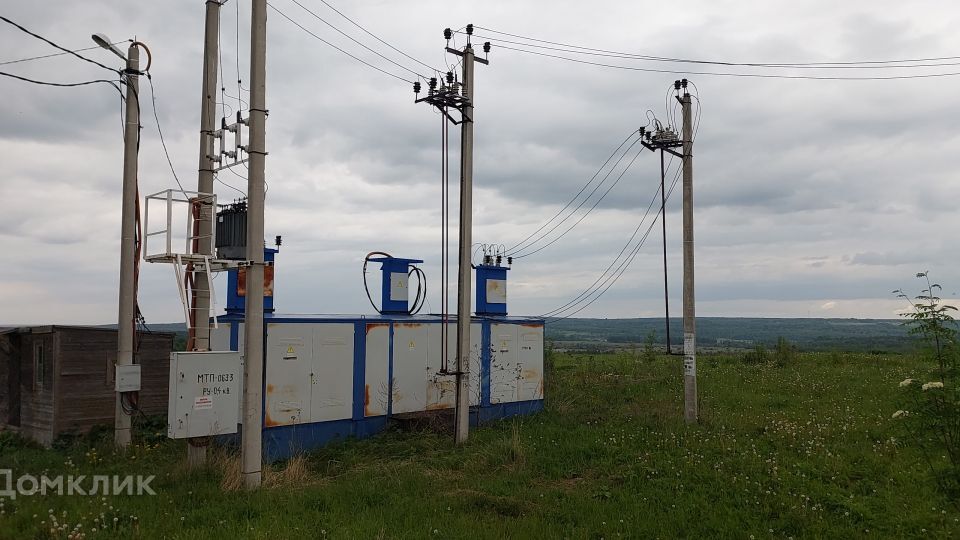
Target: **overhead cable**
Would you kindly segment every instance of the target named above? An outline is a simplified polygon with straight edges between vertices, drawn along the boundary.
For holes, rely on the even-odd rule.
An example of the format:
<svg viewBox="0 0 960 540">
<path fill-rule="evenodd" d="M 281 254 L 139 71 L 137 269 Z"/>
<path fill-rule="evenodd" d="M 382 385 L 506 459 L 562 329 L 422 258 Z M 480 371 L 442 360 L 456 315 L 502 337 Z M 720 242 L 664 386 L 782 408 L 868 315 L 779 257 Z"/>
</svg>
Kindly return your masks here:
<svg viewBox="0 0 960 540">
<path fill-rule="evenodd" d="M 579 196 L 586 190 L 605 168 L 610 161 L 623 147 L 630 139 L 637 136 L 639 130 L 634 130 L 628 134 L 615 150 L 610 155 L 588 181 L 559 211 L 536 230 L 522 240 L 506 250 L 510 252 L 521 246 L 551 223 L 555 219 L 559 216 L 576 201 Z"/>
<path fill-rule="evenodd" d="M 0 20 L 13 26 L 25 33 L 50 45 L 60 50 L 65 54 L 70 54 L 84 61 L 115 73 L 120 73 L 122 70 L 111 68 L 101 63 L 79 54 L 77 51 L 70 50 L 61 46 L 47 38 L 33 32 L 4 16 L 0 15 Z"/>
<path fill-rule="evenodd" d="M 308 13 L 331 28 L 332 29 L 363 48 L 402 69 L 425 80 L 430 78 L 411 69 L 388 57 L 373 49 L 341 30 L 305 6 L 297 0 L 290 0 L 295 4 Z M 439 73 L 439 70 L 432 69 Z"/>
<path fill-rule="evenodd" d="M 763 73 L 749 73 L 694 71 L 667 69 L 649 68 L 611 64 L 586 60 L 526 49 L 497 44 L 498 48 L 582 64 L 621 70 L 656 73 L 662 73 L 682 75 L 694 75 L 772 79 L 805 80 L 838 81 L 871 81 L 917 79 L 948 77 L 960 75 L 960 71 L 956 72 L 882 76 L 830 76 L 798 75 Z"/>
<path fill-rule="evenodd" d="M 960 56 L 952 56 L 906 59 L 817 62 L 748 62 L 720 61 L 657 56 L 624 52 L 605 49 L 586 47 L 559 42 L 540 39 L 495 30 L 477 25 L 474 27 L 495 34 L 504 35 L 536 43 L 545 43 L 559 47 L 548 47 L 531 43 L 518 42 L 494 37 L 486 37 L 500 42 L 545 49 L 613 57 L 663 62 L 686 63 L 735 67 L 786 68 L 841 69 L 868 68 L 895 68 L 930 67 L 960 65 L 956 62 L 936 64 L 917 64 L 921 62 L 937 62 L 955 60 L 960 60 Z"/>
<path fill-rule="evenodd" d="M 331 47 L 361 63 L 384 74 L 409 84 L 413 84 L 413 81 L 407 79 L 376 66 L 358 57 L 335 45 L 313 32 L 306 28 L 277 8 L 273 4 L 268 2 L 268 6 L 283 17 L 308 34 Z"/>
</svg>

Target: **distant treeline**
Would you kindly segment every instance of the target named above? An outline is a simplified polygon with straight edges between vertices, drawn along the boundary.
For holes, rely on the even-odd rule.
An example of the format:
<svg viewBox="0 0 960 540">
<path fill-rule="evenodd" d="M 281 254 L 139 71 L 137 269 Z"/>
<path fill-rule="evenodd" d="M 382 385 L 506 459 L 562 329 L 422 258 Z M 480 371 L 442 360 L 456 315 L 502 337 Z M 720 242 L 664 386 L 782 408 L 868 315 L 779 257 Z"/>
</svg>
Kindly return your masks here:
<svg viewBox="0 0 960 540">
<path fill-rule="evenodd" d="M 818 351 L 906 352 L 914 349 L 915 344 L 901 320 L 877 319 L 754 318 L 697 317 L 697 347 L 750 349 L 760 346 L 771 348 L 781 336 L 801 350 Z M 588 346 L 606 343 L 611 345 L 640 344 L 651 341 L 662 346 L 666 341 L 666 329 L 663 319 L 640 318 L 636 319 L 568 319 L 547 323 L 546 328 L 546 339 L 550 341 L 576 343 Z M 672 317 L 670 324 L 671 345 L 682 345 L 682 320 Z"/>
</svg>

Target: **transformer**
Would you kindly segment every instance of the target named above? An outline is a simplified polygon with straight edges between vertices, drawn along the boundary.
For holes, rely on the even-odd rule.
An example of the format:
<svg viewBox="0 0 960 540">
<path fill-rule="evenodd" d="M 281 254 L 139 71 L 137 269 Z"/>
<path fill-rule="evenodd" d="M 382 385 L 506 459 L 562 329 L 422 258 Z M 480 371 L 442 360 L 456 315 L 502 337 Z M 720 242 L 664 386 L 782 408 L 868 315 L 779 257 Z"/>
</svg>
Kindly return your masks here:
<svg viewBox="0 0 960 540">
<path fill-rule="evenodd" d="M 409 306 L 409 276 L 413 265 L 422 263 L 422 260 L 390 257 L 374 257 L 367 260 L 381 263 L 382 281 L 382 301 L 381 314 L 409 314 L 411 310 Z"/>
<path fill-rule="evenodd" d="M 507 275 L 508 267 L 491 264 L 481 264 L 476 267 L 476 315 L 507 315 Z"/>
<path fill-rule="evenodd" d="M 245 310 L 246 282 L 246 267 L 242 267 L 230 269 L 227 273 L 227 296 L 226 313 L 231 314 L 236 313 L 243 314 Z M 274 279 L 274 265 L 275 257 L 279 250 L 274 248 L 264 248 L 264 312 L 269 313 L 274 311 L 273 293 Z"/>
</svg>

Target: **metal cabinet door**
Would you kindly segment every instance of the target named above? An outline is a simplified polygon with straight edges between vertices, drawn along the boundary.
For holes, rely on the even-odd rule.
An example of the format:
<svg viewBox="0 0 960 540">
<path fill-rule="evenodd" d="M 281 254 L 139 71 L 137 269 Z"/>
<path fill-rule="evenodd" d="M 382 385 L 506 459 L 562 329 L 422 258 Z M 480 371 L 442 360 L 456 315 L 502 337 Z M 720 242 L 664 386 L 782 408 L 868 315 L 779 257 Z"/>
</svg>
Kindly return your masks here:
<svg viewBox="0 0 960 540">
<path fill-rule="evenodd" d="M 365 341 L 365 382 L 364 417 L 386 415 L 389 398 L 389 358 L 390 352 L 389 345 L 390 323 L 367 323 Z"/>
<path fill-rule="evenodd" d="M 313 361 L 313 325 L 305 324 L 279 324 L 273 323 L 268 325 L 266 363 L 266 398 L 265 423 L 266 427 L 296 424 L 310 422 L 310 408 L 311 390 L 310 377 Z"/>
<path fill-rule="evenodd" d="M 425 410 L 427 403 L 426 395 L 427 387 L 426 378 L 428 346 L 427 323 L 395 323 L 393 341 L 393 386 L 392 413 L 405 413 Z"/>
<path fill-rule="evenodd" d="M 350 323 L 315 324 L 313 334 L 313 361 L 310 379 L 311 385 L 311 422 L 318 422 L 345 419 L 352 417 L 354 333 L 354 325 Z"/>
<path fill-rule="evenodd" d="M 544 382 L 543 375 L 543 338 L 544 330 L 543 326 L 518 325 L 518 359 L 520 374 L 518 393 L 518 401 L 538 400 L 543 399 L 543 386 Z"/>
<path fill-rule="evenodd" d="M 491 403 L 495 404 L 519 401 L 519 391 L 520 367 L 518 356 L 518 326 L 513 324 L 491 324 L 491 345 L 491 366 L 490 381 Z"/>
</svg>

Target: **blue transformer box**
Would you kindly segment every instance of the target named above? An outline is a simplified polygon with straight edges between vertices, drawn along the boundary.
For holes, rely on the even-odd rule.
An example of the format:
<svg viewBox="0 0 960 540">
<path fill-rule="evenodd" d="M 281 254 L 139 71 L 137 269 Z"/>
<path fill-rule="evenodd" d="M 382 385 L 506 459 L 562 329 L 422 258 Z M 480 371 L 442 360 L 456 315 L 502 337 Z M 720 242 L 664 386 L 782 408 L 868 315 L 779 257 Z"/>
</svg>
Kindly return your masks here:
<svg viewBox="0 0 960 540">
<path fill-rule="evenodd" d="M 227 296 L 226 313 L 231 314 L 238 313 L 242 315 L 245 311 L 246 281 L 246 271 L 245 267 L 231 269 L 227 273 Z M 273 291 L 275 257 L 279 250 L 274 248 L 264 248 L 264 261 L 266 265 L 264 269 L 264 312 L 274 312 Z"/>
<path fill-rule="evenodd" d="M 382 281 L 382 307 L 381 312 L 385 314 L 409 314 L 409 275 L 411 265 L 422 263 L 422 260 L 390 257 L 369 258 L 369 261 L 381 263 Z"/>
<path fill-rule="evenodd" d="M 507 275 L 508 267 L 483 264 L 476 266 L 476 300 L 477 304 L 476 311 L 477 315 L 507 315 Z"/>
</svg>

